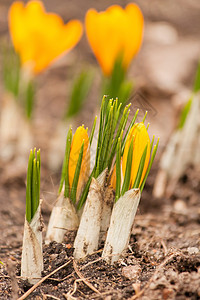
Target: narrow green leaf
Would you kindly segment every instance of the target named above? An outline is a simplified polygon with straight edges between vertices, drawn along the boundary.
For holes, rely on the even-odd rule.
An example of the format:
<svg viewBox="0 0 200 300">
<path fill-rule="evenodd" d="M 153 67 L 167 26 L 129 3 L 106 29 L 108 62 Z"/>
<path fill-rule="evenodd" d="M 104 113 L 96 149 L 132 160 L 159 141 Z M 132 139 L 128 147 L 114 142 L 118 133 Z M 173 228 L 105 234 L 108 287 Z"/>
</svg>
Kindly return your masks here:
<svg viewBox="0 0 200 300">
<path fill-rule="evenodd" d="M 96 152 L 95 168 L 96 168 L 98 163 L 99 153 L 101 145 L 103 133 L 104 123 L 104 118 L 105 110 L 104 112 L 105 107 L 106 97 L 105 95 L 102 100 L 100 114 L 100 121 L 98 137 Z"/>
<path fill-rule="evenodd" d="M 30 152 L 28 164 L 27 176 L 26 191 L 26 218 L 29 223 L 30 223 L 32 216 L 31 200 L 32 198 L 32 177 L 33 159 L 33 151 L 31 150 Z"/>
<path fill-rule="evenodd" d="M 37 169 L 38 183 L 38 200 L 40 200 L 40 173 L 41 163 L 40 152 L 40 148 L 37 152 Z"/>
<path fill-rule="evenodd" d="M 2 57 L 3 55 L 2 63 L 3 81 L 5 89 L 13 94 L 15 98 L 17 98 L 19 91 L 20 70 L 20 61 L 19 57 L 15 52 L 13 48 L 6 45 L 5 47 L 5 44 L 2 48 L 3 50 Z"/>
<path fill-rule="evenodd" d="M 71 92 L 68 110 L 66 114 L 67 119 L 68 118 L 73 116 L 77 114 L 81 110 L 86 99 L 88 95 L 91 88 L 94 77 L 94 73 L 91 71 L 84 71 L 86 70 L 82 71 L 74 81 Z"/>
<path fill-rule="evenodd" d="M 195 80 L 194 86 L 193 90 L 195 94 L 196 93 L 200 90 L 200 61 L 198 64 Z"/>
<path fill-rule="evenodd" d="M 137 173 L 135 181 L 132 188 L 139 188 L 140 183 L 143 171 L 146 158 L 147 150 L 147 144 L 143 152 L 140 162 Z"/>
<path fill-rule="evenodd" d="M 33 161 L 32 178 L 32 194 L 31 198 L 32 196 L 31 203 L 31 217 L 32 219 L 34 215 L 37 210 L 39 204 L 38 199 L 38 186 L 37 175 L 36 158 L 34 158 Z"/>
<path fill-rule="evenodd" d="M 144 124 L 148 111 L 146 111 L 144 117 L 143 116 L 143 121 L 142 121 Z"/>
<path fill-rule="evenodd" d="M 71 190 L 70 197 L 70 198 L 75 205 L 76 202 L 76 196 L 78 183 L 81 167 L 83 155 L 84 145 L 84 141 L 83 141 L 80 151 L 76 167 L 74 176 Z"/>
<path fill-rule="evenodd" d="M 64 157 L 62 169 L 61 176 L 60 184 L 58 194 L 60 194 L 62 190 L 64 182 L 65 182 L 65 197 L 68 197 L 69 195 L 69 188 L 68 171 L 68 167 L 70 151 L 71 147 L 72 137 L 72 130 L 71 126 L 70 126 L 68 131 L 66 140 L 65 155 Z"/>
<path fill-rule="evenodd" d="M 116 186 L 115 201 L 116 201 L 120 198 L 121 182 L 121 141 L 119 137 L 117 146 L 116 161 Z"/>
<path fill-rule="evenodd" d="M 151 168 L 156 154 L 158 147 L 159 141 L 159 137 L 155 146 L 154 146 L 150 161 L 149 165 L 147 169 L 146 173 L 140 188 L 141 193 L 142 193 L 145 183 Z"/>
<path fill-rule="evenodd" d="M 152 140 L 150 146 L 150 152 L 151 154 L 152 150 L 155 138 L 155 135 L 153 135 Z"/>
<path fill-rule="evenodd" d="M 180 119 L 178 127 L 180 129 L 182 129 L 184 125 L 187 118 L 187 116 L 190 110 L 192 104 L 193 98 L 194 97 L 191 97 L 184 107 L 181 113 Z"/>
<path fill-rule="evenodd" d="M 124 180 L 121 193 L 121 196 L 123 196 L 126 191 L 129 190 L 130 184 L 131 173 L 132 165 L 133 148 L 133 145 L 134 137 L 132 137 L 128 153 L 126 164 L 126 168 L 125 173 Z"/>
<path fill-rule="evenodd" d="M 129 108 L 130 106 L 130 104 L 128 105 L 124 108 L 123 114 L 119 123 L 119 124 L 115 138 L 113 142 L 112 151 L 111 149 L 111 154 L 109 155 L 108 164 L 108 170 L 110 170 L 115 153 L 118 141 L 118 139 L 120 135 L 122 130 L 124 130 L 125 127 L 128 119 L 128 116 L 130 112 Z"/>
<path fill-rule="evenodd" d="M 85 202 L 89 191 L 90 183 L 91 185 L 92 178 L 94 175 L 94 168 L 92 172 L 93 173 L 91 173 L 89 178 L 84 189 L 80 199 L 77 206 L 77 210 L 80 210 Z"/>
<path fill-rule="evenodd" d="M 97 115 L 94 120 L 92 128 L 89 139 L 90 145 L 92 144 L 92 139 L 93 141 L 94 132 L 96 127 Z"/>
<path fill-rule="evenodd" d="M 25 101 L 26 115 L 28 118 L 29 120 L 32 116 L 34 105 L 35 91 L 35 87 L 33 81 L 29 81 L 25 89 L 25 94 L 21 96 L 23 97 L 23 96 L 25 97 Z"/>
<path fill-rule="evenodd" d="M 122 154 L 123 156 L 125 145 L 125 144 L 128 134 L 129 133 L 131 128 L 132 128 L 135 123 L 137 116 L 139 112 L 139 110 L 138 108 L 132 120 L 131 121 L 129 126 L 124 137 L 122 144 Z"/>
</svg>

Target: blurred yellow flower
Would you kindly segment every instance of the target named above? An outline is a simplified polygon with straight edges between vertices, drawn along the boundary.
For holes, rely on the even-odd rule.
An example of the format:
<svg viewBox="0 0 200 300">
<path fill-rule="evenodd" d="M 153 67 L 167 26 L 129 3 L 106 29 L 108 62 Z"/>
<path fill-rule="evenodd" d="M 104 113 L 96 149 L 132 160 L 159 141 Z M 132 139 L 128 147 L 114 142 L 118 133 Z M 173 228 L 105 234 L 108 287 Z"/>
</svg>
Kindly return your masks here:
<svg viewBox="0 0 200 300">
<path fill-rule="evenodd" d="M 81 126 L 79 127 L 78 127 L 73 137 L 70 151 L 69 162 L 69 169 L 68 167 L 69 175 L 69 185 L 71 189 L 74 177 L 74 176 L 79 155 L 83 141 L 84 141 L 84 145 L 82 162 L 81 167 L 77 190 L 77 199 L 78 199 L 81 192 L 89 177 L 90 171 L 90 146 L 89 139 L 87 131 L 84 127 L 85 126 Z"/>
<path fill-rule="evenodd" d="M 143 122 L 140 123 L 136 123 L 131 129 L 127 137 L 127 138 L 123 155 L 122 160 L 122 173 L 125 177 L 125 173 L 127 160 L 128 153 L 130 146 L 132 138 L 133 138 L 133 148 L 132 163 L 131 174 L 129 190 L 130 189 L 132 188 L 136 178 L 142 156 L 146 146 L 147 146 L 147 150 L 146 157 L 142 174 L 139 186 L 141 185 L 148 167 L 149 162 L 150 158 L 150 139 L 146 128 Z M 116 186 L 116 166 L 115 164 L 114 169 L 111 178 L 111 185 L 115 190 Z"/>
<path fill-rule="evenodd" d="M 55 14 L 46 12 L 42 2 L 38 1 L 29 1 L 26 6 L 20 1 L 16 1 L 11 6 L 9 12 L 9 27 L 11 36 L 16 52 L 19 54 L 22 65 L 28 64 L 34 74 L 36 74 L 42 71 L 50 65 L 54 60 L 74 47 L 80 39 L 82 35 L 82 24 L 77 20 L 72 20 L 65 24 L 63 22 L 60 16 Z"/>
<path fill-rule="evenodd" d="M 95 10 L 91 9 L 87 12 L 85 20 L 86 32 L 89 43 L 105 75 L 110 75 L 113 69 L 115 62 L 121 56 L 123 68 L 126 70 L 134 56 L 136 55 L 140 48 L 142 42 L 143 32 L 143 25 L 144 23 L 143 16 L 140 9 L 136 4 L 131 3 L 126 6 L 126 8 L 124 9 L 118 5 L 114 5 L 110 7 L 105 11 L 99 13 Z"/>
</svg>

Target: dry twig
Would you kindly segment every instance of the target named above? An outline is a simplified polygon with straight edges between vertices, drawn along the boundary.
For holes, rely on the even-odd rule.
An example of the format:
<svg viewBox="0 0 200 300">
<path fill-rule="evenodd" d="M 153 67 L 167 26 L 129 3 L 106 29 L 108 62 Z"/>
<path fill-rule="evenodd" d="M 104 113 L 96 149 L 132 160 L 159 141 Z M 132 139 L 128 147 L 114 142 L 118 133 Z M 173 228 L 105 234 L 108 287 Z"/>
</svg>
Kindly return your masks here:
<svg viewBox="0 0 200 300">
<path fill-rule="evenodd" d="M 173 253 L 163 261 L 156 269 L 156 270 L 148 282 L 140 292 L 130 298 L 129 299 L 129 300 L 133 300 L 137 299 L 144 294 L 145 290 L 149 287 L 151 283 L 160 270 L 161 269 L 176 255 L 177 255 L 177 253 Z"/>
<path fill-rule="evenodd" d="M 70 260 L 56 269 L 49 274 L 42 278 L 39 282 L 34 285 L 23 295 L 19 298 L 16 300 L 23 300 L 27 298 L 38 286 L 51 276 L 60 270 L 65 267 L 70 263 L 71 263 L 72 259 L 70 259 Z"/>
<path fill-rule="evenodd" d="M 96 293 L 100 295 L 102 294 L 89 282 L 88 282 L 80 272 L 78 269 L 77 265 L 74 259 L 73 261 L 73 266 L 76 273 L 79 277 L 80 278 L 81 278 L 86 285 L 92 290 Z"/>
</svg>

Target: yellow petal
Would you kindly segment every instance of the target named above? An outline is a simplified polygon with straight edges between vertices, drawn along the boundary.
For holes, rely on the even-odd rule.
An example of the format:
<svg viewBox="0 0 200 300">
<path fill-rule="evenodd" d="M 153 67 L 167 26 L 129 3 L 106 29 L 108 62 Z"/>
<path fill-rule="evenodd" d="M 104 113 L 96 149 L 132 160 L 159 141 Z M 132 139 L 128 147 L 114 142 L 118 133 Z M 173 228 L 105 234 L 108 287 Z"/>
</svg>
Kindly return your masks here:
<svg viewBox="0 0 200 300">
<path fill-rule="evenodd" d="M 77 190 L 79 194 L 81 192 L 80 191 L 87 181 L 89 177 L 90 167 L 90 155 L 89 142 L 89 138 L 87 132 L 87 131 L 83 126 L 79 126 L 81 127 L 78 127 L 73 137 L 71 147 L 69 159 L 69 170 L 68 168 L 69 176 L 69 184 L 71 189 L 75 172 L 75 171 L 79 155 L 83 141 L 84 141 L 84 146 L 82 162 L 81 167 Z M 79 196 L 77 196 L 78 200 Z"/>
<path fill-rule="evenodd" d="M 89 10 L 86 15 L 85 22 L 86 32 L 89 43 L 105 75 L 110 75 L 113 69 L 116 60 L 121 54 L 124 68 L 126 69 L 129 65 L 131 61 L 138 51 L 140 47 L 142 41 L 143 31 L 143 16 L 139 8 L 136 4 L 128 4 L 124 10 L 119 5 L 114 5 L 108 8 L 106 11 L 98 13 L 96 10 L 92 9 Z"/>
<path fill-rule="evenodd" d="M 51 63 L 61 55 L 72 49 L 77 44 L 81 37 L 82 33 L 82 24 L 77 20 L 73 20 L 65 24 L 64 24 L 62 19 L 58 15 L 51 13 L 46 13 L 45 9 L 40 1 L 29 1 L 25 7 L 23 2 L 17 1 L 11 5 L 9 12 L 9 24 L 10 32 L 15 50 L 19 53 L 22 64 L 31 63 L 33 66 L 33 72 L 36 74 L 48 67 Z"/>
<path fill-rule="evenodd" d="M 132 137 L 134 136 L 133 145 L 132 167 L 131 173 L 130 188 L 132 187 L 135 181 L 139 166 L 142 155 L 147 144 L 147 152 L 144 166 L 140 183 L 139 187 L 140 186 L 144 178 L 146 171 L 147 170 L 150 157 L 150 139 L 146 128 L 143 122 L 140 123 L 136 123 L 131 129 L 128 135 L 126 143 L 122 160 L 122 168 L 123 174 L 125 174 L 127 157 L 128 156 L 128 152 L 130 145 Z"/>
</svg>

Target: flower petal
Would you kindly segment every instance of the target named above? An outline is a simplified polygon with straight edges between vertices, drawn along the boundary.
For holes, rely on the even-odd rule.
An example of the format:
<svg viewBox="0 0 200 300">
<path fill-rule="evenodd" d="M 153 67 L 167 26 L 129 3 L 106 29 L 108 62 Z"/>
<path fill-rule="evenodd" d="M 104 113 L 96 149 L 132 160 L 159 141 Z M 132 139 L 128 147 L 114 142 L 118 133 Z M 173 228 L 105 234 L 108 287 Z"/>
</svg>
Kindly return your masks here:
<svg viewBox="0 0 200 300">
<path fill-rule="evenodd" d="M 104 12 L 97 13 L 97 10 L 91 9 L 87 12 L 85 20 L 86 32 L 88 40 L 93 51 L 105 75 L 110 75 L 114 66 L 116 60 L 121 54 L 123 59 L 122 62 L 125 69 L 128 67 L 131 61 L 134 56 L 138 51 L 142 41 L 143 31 L 143 17 L 141 12 L 138 6 L 134 4 L 128 4 L 124 10 L 118 5 L 114 5 L 110 7 Z"/>
<path fill-rule="evenodd" d="M 75 172 L 75 171 L 80 151 L 83 142 L 84 140 L 84 146 L 82 162 L 81 166 L 80 175 L 78 183 L 77 193 L 77 200 L 79 197 L 80 191 L 87 181 L 89 177 L 90 167 L 90 153 L 89 138 L 87 132 L 87 131 L 83 126 L 79 126 L 81 127 L 78 127 L 73 137 L 71 147 L 69 159 L 69 169 L 68 167 L 69 175 L 69 185 L 71 189 Z"/>
<path fill-rule="evenodd" d="M 140 186 L 144 178 L 148 165 L 150 157 L 150 139 L 146 128 L 143 122 L 139 123 L 136 123 L 131 129 L 128 135 L 124 151 L 122 162 L 122 166 L 123 174 L 125 174 L 127 157 L 132 137 L 134 136 L 133 152 L 132 163 L 131 177 L 130 184 L 130 188 L 132 188 L 136 178 L 141 158 L 143 154 L 144 150 L 147 144 L 147 152 L 144 166 L 140 182 Z"/>
<path fill-rule="evenodd" d="M 33 72 L 36 74 L 47 68 L 50 64 L 62 54 L 65 53 L 75 46 L 80 39 L 82 34 L 82 24 L 77 20 L 70 21 L 68 24 L 64 24 L 62 19 L 58 15 L 51 13 L 46 13 L 42 3 L 39 1 L 30 1 L 25 7 L 23 2 L 17 1 L 12 4 L 9 11 L 9 23 L 10 31 L 15 50 L 19 53 L 22 65 L 30 62 L 33 66 Z"/>
</svg>

